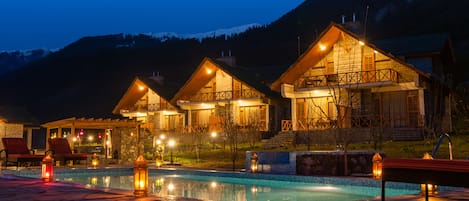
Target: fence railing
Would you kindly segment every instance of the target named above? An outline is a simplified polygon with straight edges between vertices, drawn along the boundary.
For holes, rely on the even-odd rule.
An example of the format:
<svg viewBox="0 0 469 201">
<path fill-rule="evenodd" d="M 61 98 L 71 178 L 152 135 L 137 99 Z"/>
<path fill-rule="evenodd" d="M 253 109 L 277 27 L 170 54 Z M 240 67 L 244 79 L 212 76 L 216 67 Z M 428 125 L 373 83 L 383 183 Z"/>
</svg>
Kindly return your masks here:
<svg viewBox="0 0 469 201">
<path fill-rule="evenodd" d="M 316 87 L 333 86 L 347 84 L 358 84 L 379 82 L 390 81 L 398 84 L 398 72 L 392 69 L 379 69 L 381 70 L 362 71 L 342 73 L 323 75 L 312 76 L 302 77 L 294 83 L 295 88 L 309 88 Z"/>
<path fill-rule="evenodd" d="M 354 115 L 351 117 L 347 118 L 340 120 L 341 121 L 325 118 L 311 118 L 296 120 L 297 121 L 289 120 L 282 120 L 282 131 L 288 131 L 293 130 L 294 125 L 297 130 L 316 130 L 336 128 L 340 127 L 343 128 L 422 128 L 424 125 L 424 115 L 400 115 L 402 116 L 394 115 L 393 117 L 389 117 L 377 115 Z"/>
<path fill-rule="evenodd" d="M 227 100 L 231 100 L 247 98 L 261 98 L 261 94 L 258 92 L 254 90 L 248 89 L 243 89 L 245 90 L 225 91 L 209 92 L 199 93 L 193 96 L 189 97 L 186 97 L 188 96 L 182 98 L 183 100 L 196 101 L 208 101 Z"/>
</svg>

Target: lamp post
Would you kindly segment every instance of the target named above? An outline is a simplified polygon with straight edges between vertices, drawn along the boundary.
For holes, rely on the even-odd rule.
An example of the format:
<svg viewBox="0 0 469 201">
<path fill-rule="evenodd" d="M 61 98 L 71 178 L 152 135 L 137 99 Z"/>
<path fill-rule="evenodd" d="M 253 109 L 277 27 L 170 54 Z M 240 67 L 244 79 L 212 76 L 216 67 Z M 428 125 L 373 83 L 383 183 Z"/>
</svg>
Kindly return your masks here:
<svg viewBox="0 0 469 201">
<path fill-rule="evenodd" d="M 212 148 L 213 149 L 215 149 L 215 138 L 217 137 L 217 133 L 215 131 L 211 133 Z"/>
<path fill-rule="evenodd" d="M 168 141 L 168 145 L 170 148 L 170 163 L 172 166 L 173 162 L 173 148 L 175 145 L 175 141 L 171 139 L 171 140 Z"/>
<path fill-rule="evenodd" d="M 382 175 L 382 170 L 383 160 L 379 152 L 377 152 L 373 155 L 372 160 L 372 168 L 373 178 L 376 179 L 381 179 Z"/>
<path fill-rule="evenodd" d="M 162 144 L 161 140 L 158 139 L 156 142 L 156 154 L 155 159 L 156 167 L 158 168 L 162 166 L 164 161 L 163 158 L 163 154 L 164 148 Z"/>
<path fill-rule="evenodd" d="M 134 163 L 134 195 L 137 196 L 145 196 L 147 195 L 148 187 L 148 168 L 146 159 L 141 155 L 140 154 Z"/>
</svg>

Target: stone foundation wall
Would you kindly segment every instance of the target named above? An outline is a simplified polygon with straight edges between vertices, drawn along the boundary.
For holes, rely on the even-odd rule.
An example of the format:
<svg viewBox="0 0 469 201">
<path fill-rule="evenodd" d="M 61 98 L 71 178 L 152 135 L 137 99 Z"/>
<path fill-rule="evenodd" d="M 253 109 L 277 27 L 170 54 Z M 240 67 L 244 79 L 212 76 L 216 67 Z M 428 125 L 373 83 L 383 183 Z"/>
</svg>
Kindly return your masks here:
<svg viewBox="0 0 469 201">
<path fill-rule="evenodd" d="M 283 174 L 310 175 L 339 176 L 344 176 L 344 151 L 311 151 L 309 152 L 256 152 L 258 156 L 258 168 L 259 172 Z M 371 175 L 372 171 L 372 157 L 375 152 L 373 151 L 349 151 L 347 154 L 348 168 L 347 175 L 357 174 L 360 175 Z M 251 163 L 250 158 L 253 152 L 246 152 L 246 170 L 250 170 Z"/>
</svg>

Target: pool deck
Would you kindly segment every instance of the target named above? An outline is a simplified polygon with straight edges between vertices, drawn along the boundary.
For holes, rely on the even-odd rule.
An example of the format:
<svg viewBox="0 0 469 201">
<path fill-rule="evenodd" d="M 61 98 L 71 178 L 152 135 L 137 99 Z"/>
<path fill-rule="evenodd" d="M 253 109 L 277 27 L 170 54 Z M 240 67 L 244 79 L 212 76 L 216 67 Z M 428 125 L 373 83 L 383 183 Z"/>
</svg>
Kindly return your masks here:
<svg viewBox="0 0 469 201">
<path fill-rule="evenodd" d="M 157 197 L 153 196 L 141 197 L 135 197 L 132 191 L 113 189 L 112 190 L 96 187 L 91 187 L 81 184 L 77 184 L 62 182 L 43 183 L 40 179 L 28 178 L 5 174 L 0 174 L 0 200 L 5 201 L 33 200 L 42 201 L 54 201 L 58 200 L 67 201 L 86 200 L 91 201 L 95 200 L 124 201 L 164 201 L 168 200 L 175 201 L 197 201 L 197 199 L 193 199 L 174 197 Z M 430 197 L 430 201 L 454 201 L 469 200 L 469 189 L 464 189 L 460 191 L 455 191 L 441 192 L 435 197 Z M 425 200 L 423 196 L 419 195 L 405 195 L 407 196 L 386 197 L 386 200 L 391 201 L 421 201 Z M 382 199 L 378 198 L 369 201 L 377 201 Z"/>
</svg>

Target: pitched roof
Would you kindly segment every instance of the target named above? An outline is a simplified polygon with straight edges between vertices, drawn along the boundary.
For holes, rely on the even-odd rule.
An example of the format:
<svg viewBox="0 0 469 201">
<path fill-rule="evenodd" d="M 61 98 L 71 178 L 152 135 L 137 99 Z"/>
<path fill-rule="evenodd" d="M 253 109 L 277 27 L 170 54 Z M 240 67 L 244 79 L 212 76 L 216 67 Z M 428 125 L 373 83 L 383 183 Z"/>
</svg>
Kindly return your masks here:
<svg viewBox="0 0 469 201">
<path fill-rule="evenodd" d="M 215 73 L 207 73 L 205 69 L 210 69 L 212 70 L 219 69 L 223 71 L 231 76 L 235 78 L 239 81 L 251 87 L 268 96 L 276 98 L 281 98 L 280 94 L 272 91 L 266 86 L 262 84 L 262 78 L 261 74 L 254 69 L 245 68 L 239 67 L 233 67 L 229 65 L 224 62 L 209 58 L 205 57 L 190 77 L 186 82 L 180 89 L 176 94 L 171 101 L 172 104 L 176 104 L 177 101 L 183 96 L 189 94 L 194 94 L 202 88 L 208 82 L 215 76 Z"/>
<path fill-rule="evenodd" d="M 287 83 L 291 84 L 299 77 L 309 69 L 311 63 L 316 63 L 320 61 L 323 57 L 324 51 L 329 51 L 332 46 L 340 39 L 343 34 L 346 34 L 360 41 L 361 39 L 357 35 L 338 24 L 333 22 L 330 23 L 330 24 L 320 35 L 308 48 L 271 86 L 272 90 L 280 91 L 280 87 L 282 83 Z M 418 73 L 426 77 L 429 77 L 429 75 L 421 70 L 386 52 L 371 43 L 366 43 L 365 45 L 370 47 L 384 55 L 389 57 L 407 67 L 412 69 Z"/>
<path fill-rule="evenodd" d="M 414 36 L 410 36 L 394 38 L 387 39 L 374 41 L 373 43 L 378 47 L 384 51 L 390 53 L 394 55 L 402 55 L 425 54 L 432 54 L 441 52 L 444 48 L 450 36 L 446 33 L 439 33 L 437 34 L 430 34 Z"/>
<path fill-rule="evenodd" d="M 161 84 L 154 79 L 147 77 L 140 77 L 136 76 L 133 81 L 127 90 L 113 110 L 113 114 L 120 114 L 120 109 L 134 105 L 136 102 L 146 94 L 148 90 L 141 90 L 141 87 L 151 89 L 156 93 L 162 98 L 169 102 L 176 91 L 177 87 L 169 83 Z"/>
<path fill-rule="evenodd" d="M 9 123 L 18 123 L 31 126 L 38 126 L 39 124 L 38 120 L 28 112 L 25 108 L 16 106 L 0 106 L 0 121 L 3 121 Z"/>
<path fill-rule="evenodd" d="M 211 61 L 216 63 L 222 70 L 231 75 L 231 76 L 253 88 L 266 95 L 275 98 L 281 98 L 280 94 L 271 90 L 270 88 L 266 86 L 263 82 L 275 75 L 279 75 L 272 71 L 265 72 L 261 70 L 270 70 L 268 69 L 247 68 L 239 66 L 234 67 L 226 64 L 226 63 L 219 61 L 215 59 Z"/>
</svg>

